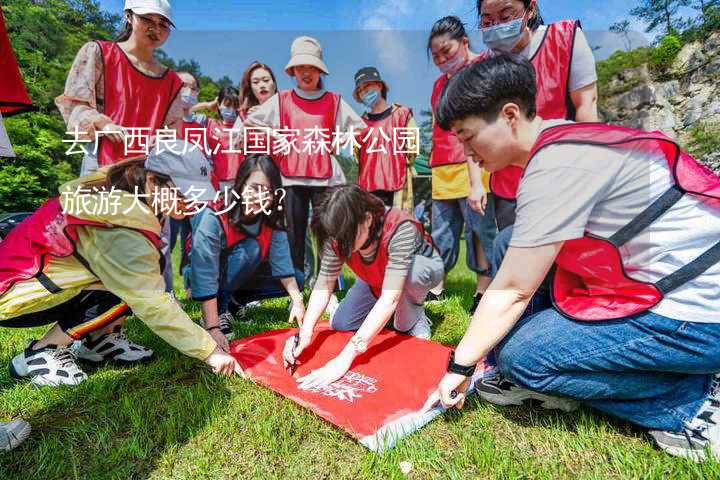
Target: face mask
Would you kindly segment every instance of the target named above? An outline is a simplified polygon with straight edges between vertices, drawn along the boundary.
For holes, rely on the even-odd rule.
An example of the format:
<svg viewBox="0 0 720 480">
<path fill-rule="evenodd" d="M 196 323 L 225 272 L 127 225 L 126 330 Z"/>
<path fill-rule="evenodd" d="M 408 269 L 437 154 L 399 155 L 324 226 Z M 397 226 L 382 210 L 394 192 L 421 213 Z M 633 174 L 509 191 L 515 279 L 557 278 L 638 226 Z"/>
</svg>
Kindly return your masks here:
<svg viewBox="0 0 720 480">
<path fill-rule="evenodd" d="M 380 92 L 376 88 L 365 93 L 361 100 L 362 102 L 368 110 L 372 109 L 380 98 Z"/>
<path fill-rule="evenodd" d="M 220 114 L 223 119 L 226 123 L 230 123 L 235 121 L 237 117 L 237 112 L 232 108 L 222 106 L 224 107 L 220 107 Z"/>
<path fill-rule="evenodd" d="M 198 100 L 197 95 L 192 93 L 192 90 L 188 89 L 183 89 L 181 93 L 181 100 L 185 108 L 189 108 L 197 104 Z"/>
<path fill-rule="evenodd" d="M 447 75 L 453 75 L 459 71 L 466 63 L 466 59 L 459 50 L 455 56 L 447 60 L 443 63 L 437 66 L 441 72 Z"/>
<path fill-rule="evenodd" d="M 521 40 L 524 34 L 524 16 L 506 23 L 482 29 L 482 33 L 483 41 L 487 47 L 494 51 L 510 53 Z"/>
</svg>

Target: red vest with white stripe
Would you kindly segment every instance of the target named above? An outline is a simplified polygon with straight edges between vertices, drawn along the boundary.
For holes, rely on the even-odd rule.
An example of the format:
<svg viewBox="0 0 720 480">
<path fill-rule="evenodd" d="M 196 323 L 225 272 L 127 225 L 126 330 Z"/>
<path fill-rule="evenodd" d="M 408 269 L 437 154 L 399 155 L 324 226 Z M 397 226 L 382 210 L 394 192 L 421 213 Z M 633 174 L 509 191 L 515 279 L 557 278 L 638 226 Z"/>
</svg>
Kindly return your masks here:
<svg viewBox="0 0 720 480">
<path fill-rule="evenodd" d="M 359 252 L 354 252 L 346 262 L 353 272 L 368 285 L 375 296 L 379 298 L 382 290 L 382 286 L 388 261 L 388 248 L 390 241 L 400 225 L 406 222 L 411 222 L 423 235 L 426 242 L 430 245 L 434 245 L 430 236 L 424 229 L 421 223 L 416 220 L 414 216 L 397 208 L 390 208 L 385 214 L 376 255 L 372 262 L 366 263 Z"/>
<path fill-rule="evenodd" d="M 433 122 L 432 135 L 432 149 L 430 159 L 430 167 L 432 168 L 447 165 L 464 163 L 466 159 L 463 145 L 453 132 L 448 130 L 443 130 L 437 123 Z M 434 83 L 431 99 L 431 108 L 434 113 L 443 91 L 449 80 L 447 75 L 443 73 Z M 480 55 L 470 63 L 482 60 L 488 56 Z"/>
<path fill-rule="evenodd" d="M 537 90 L 536 99 L 537 114 L 544 119 L 574 119 L 575 114 L 573 105 L 570 98 L 569 81 L 573 50 L 577 29 L 581 27 L 579 21 L 565 20 L 549 25 L 540 46 L 531 61 L 535 69 Z M 490 187 L 493 194 L 502 200 L 515 200 L 523 169 L 513 165 L 491 174 Z"/>
<path fill-rule="evenodd" d="M 115 228 L 115 225 L 82 219 L 63 212 L 58 196 L 47 201 L 29 217 L 15 227 L 0 244 L 0 295 L 4 294 L 16 283 L 36 278 L 52 293 L 56 293 L 60 290 L 44 273 L 44 269 L 53 258 L 76 256 L 84 265 L 84 261 L 76 252 L 77 226 L 87 226 L 99 228 Z M 162 240 L 154 232 L 143 230 L 136 230 L 147 238 L 159 251 Z"/>
<path fill-rule="evenodd" d="M 686 153 L 672 140 L 659 132 L 650 133 L 628 128 L 594 123 L 578 123 L 552 127 L 542 132 L 531 152 L 530 159 L 543 149 L 554 144 L 594 145 L 616 149 L 630 149 L 644 153 L 656 153 L 665 157 L 674 182 L 673 186 L 637 217 L 609 238 L 603 238 L 587 232 L 584 237 L 566 241 L 557 258 L 552 285 L 552 297 L 555 308 L 568 317 L 585 321 L 620 319 L 643 312 L 657 305 L 666 294 L 693 279 L 720 261 L 720 242 L 677 271 L 654 283 L 635 280 L 627 272 L 633 270 L 624 265 L 619 248 L 657 221 L 684 195 L 692 195 L 720 211 L 720 177 Z"/>
<path fill-rule="evenodd" d="M 126 55 L 116 43 L 107 41 L 98 41 L 103 58 L 104 98 L 104 114 L 112 119 L 114 124 L 128 128 L 144 128 L 142 135 L 154 135 L 156 130 L 166 127 L 163 123 L 172 104 L 182 88 L 183 82 L 176 73 L 168 69 L 161 77 L 151 77 L 139 71 L 130 61 Z M 98 153 L 98 164 L 103 167 L 143 153 L 130 153 L 126 155 L 124 142 L 113 142 L 100 135 Z M 142 150 L 135 138 L 128 143 L 128 150 Z"/>
<path fill-rule="evenodd" d="M 231 131 L 233 128 L 233 124 L 228 124 L 216 119 L 208 119 L 207 124 L 207 129 L 208 145 L 210 149 L 213 166 L 213 170 L 219 181 L 234 181 L 240 166 L 245 157 L 239 148 L 234 148 L 231 143 L 231 140 L 235 140 L 240 132 L 233 132 L 231 137 Z"/>
<path fill-rule="evenodd" d="M 281 128 L 298 130 L 294 135 L 284 135 L 290 146 L 287 153 L 278 153 L 277 148 L 273 150 L 283 176 L 287 177 L 321 179 L 329 179 L 332 175 L 332 165 L 330 152 L 333 148 L 330 144 L 333 139 L 337 114 L 340 104 L 340 96 L 331 92 L 326 92 L 318 99 L 310 100 L 302 98 L 296 94 L 293 89 L 279 92 L 279 102 L 280 124 Z M 310 135 L 313 130 L 322 130 L 323 134 L 328 136 L 327 148 L 319 146 L 319 140 L 325 143 L 323 139 Z M 304 144 L 306 138 L 311 138 L 309 145 L 310 153 Z"/>
<path fill-rule="evenodd" d="M 403 153 L 397 153 L 393 140 L 393 132 L 397 129 L 406 128 L 412 112 L 409 108 L 402 106 L 394 109 L 391 114 L 380 120 L 371 120 L 365 116 L 364 120 L 369 127 L 361 135 L 359 162 L 358 183 L 361 188 L 369 192 L 377 190 L 390 191 L 398 191 L 405 185 L 407 173 L 407 155 Z"/>
</svg>

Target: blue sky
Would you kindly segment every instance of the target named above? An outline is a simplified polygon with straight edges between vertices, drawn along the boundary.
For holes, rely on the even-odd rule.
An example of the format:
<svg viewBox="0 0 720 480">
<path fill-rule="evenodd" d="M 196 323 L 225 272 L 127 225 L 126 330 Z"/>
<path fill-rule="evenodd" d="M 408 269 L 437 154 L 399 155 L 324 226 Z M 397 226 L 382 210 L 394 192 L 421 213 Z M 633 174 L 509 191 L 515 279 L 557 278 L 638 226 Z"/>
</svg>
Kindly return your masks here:
<svg viewBox="0 0 720 480">
<path fill-rule="evenodd" d="M 361 108 L 351 98 L 353 73 L 360 67 L 371 65 L 377 66 L 390 87 L 389 100 L 409 105 L 416 111 L 427 108 L 433 82 L 440 73 L 427 59 L 425 52 L 428 31 L 437 19 L 446 15 L 456 15 L 463 19 L 472 35 L 472 42 L 475 52 L 483 49 L 479 38 L 473 0 L 358 0 L 337 2 L 297 0 L 171 0 L 176 27 L 163 49 L 175 59 L 195 59 L 200 63 L 203 73 L 215 78 L 227 75 L 237 83 L 245 67 L 253 60 L 263 61 L 274 69 L 280 88 L 288 88 L 293 85 L 283 72 L 292 39 L 300 35 L 317 36 L 324 48 L 325 60 L 331 72 L 326 81 L 327 88 L 340 92 L 354 107 Z M 628 16 L 628 11 L 638 3 L 632 0 L 538 0 L 546 23 L 568 18 L 580 19 L 591 44 L 604 47 L 595 54 L 601 58 L 621 47 L 622 41 L 607 33 L 608 26 L 616 21 L 629 18 L 635 30 L 642 31 L 645 27 Z M 122 11 L 124 0 L 99 0 L 105 10 L 118 13 Z M 644 42 L 644 36 L 637 34 L 636 43 Z"/>
</svg>

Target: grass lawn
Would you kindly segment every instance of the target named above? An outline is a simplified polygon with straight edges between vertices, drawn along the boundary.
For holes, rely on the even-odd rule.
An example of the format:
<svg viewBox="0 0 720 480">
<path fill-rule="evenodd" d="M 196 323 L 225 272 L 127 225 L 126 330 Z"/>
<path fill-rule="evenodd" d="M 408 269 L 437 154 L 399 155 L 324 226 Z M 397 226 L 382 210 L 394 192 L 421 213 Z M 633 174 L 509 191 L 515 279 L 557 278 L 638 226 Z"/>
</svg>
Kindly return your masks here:
<svg viewBox="0 0 720 480">
<path fill-rule="evenodd" d="M 658 478 L 720 478 L 720 463 L 698 465 L 682 459 L 673 458 L 657 450 L 643 430 L 586 408 L 572 414 L 550 412 L 532 406 L 500 408 L 472 397 L 461 412 L 446 413 L 384 455 L 373 454 L 336 428 L 270 391 L 238 378 L 220 378 L 210 373 L 203 365 L 172 350 L 137 320 L 128 321 L 129 337 L 156 350 L 155 362 L 130 368 L 106 366 L 93 371 L 88 380 L 76 388 L 36 389 L 28 382 L 13 381 L 4 366 L 0 371 L 0 418 L 22 417 L 32 424 L 33 436 L 15 451 L 0 454 L 0 480 L 20 479 L 239 478 L 402 478 L 398 463 L 408 460 L 413 466 L 408 478 Z M 446 289 L 453 294 L 445 303 L 426 307 L 433 321 L 434 340 L 457 344 L 466 326 L 475 278 L 460 263 L 450 276 Z M 236 331 L 243 336 L 286 326 L 286 299 L 267 301 L 250 313 L 250 321 L 236 324 Z M 45 329 L 27 330 L 0 329 L 0 363 L 5 366 L 29 339 L 39 337 Z M 188 312 L 196 319 L 200 317 L 198 305 L 187 301 Z"/>
</svg>

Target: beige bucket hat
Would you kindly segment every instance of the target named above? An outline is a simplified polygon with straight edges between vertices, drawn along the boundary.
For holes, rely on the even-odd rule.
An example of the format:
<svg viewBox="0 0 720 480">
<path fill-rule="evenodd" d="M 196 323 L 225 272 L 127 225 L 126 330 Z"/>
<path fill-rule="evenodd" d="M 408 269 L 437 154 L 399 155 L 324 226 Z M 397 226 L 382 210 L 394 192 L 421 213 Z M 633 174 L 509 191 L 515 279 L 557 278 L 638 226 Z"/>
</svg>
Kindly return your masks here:
<svg viewBox="0 0 720 480">
<path fill-rule="evenodd" d="M 329 74 L 328 68 L 323 61 L 322 47 L 317 39 L 307 36 L 301 36 L 294 40 L 291 47 L 291 57 L 289 63 L 285 66 L 285 71 L 288 75 L 292 75 L 292 68 L 301 65 L 310 65 L 316 67 L 324 73 Z"/>
</svg>

